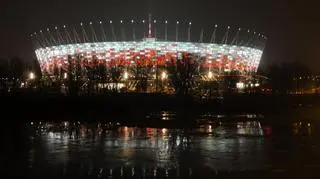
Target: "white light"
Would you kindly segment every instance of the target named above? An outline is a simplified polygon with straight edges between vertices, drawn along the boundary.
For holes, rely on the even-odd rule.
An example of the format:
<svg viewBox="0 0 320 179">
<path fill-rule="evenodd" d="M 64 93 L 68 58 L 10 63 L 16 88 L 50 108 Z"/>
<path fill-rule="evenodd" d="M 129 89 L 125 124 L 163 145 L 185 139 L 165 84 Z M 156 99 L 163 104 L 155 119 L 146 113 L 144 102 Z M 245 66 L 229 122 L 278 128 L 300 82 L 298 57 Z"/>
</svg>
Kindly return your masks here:
<svg viewBox="0 0 320 179">
<path fill-rule="evenodd" d="M 48 27 L 47 30 L 48 31 L 50 31 Z"/>
<path fill-rule="evenodd" d="M 134 23 L 134 20 L 131 20 L 131 23 Z"/>
<path fill-rule="evenodd" d="M 64 122 L 64 126 L 67 127 L 68 123 L 67 125 L 67 122 Z"/>
<path fill-rule="evenodd" d="M 166 134 L 167 130 L 166 128 L 163 128 L 162 131 L 163 134 Z"/>
<path fill-rule="evenodd" d="M 67 79 L 67 73 L 65 71 L 64 75 L 64 79 Z"/>
<path fill-rule="evenodd" d="M 112 24 L 112 20 L 110 20 L 109 23 Z"/>
<path fill-rule="evenodd" d="M 66 25 L 64 25 L 63 28 L 66 28 Z"/>
<path fill-rule="evenodd" d="M 33 125 L 33 122 L 29 123 L 32 125 Z"/>
<path fill-rule="evenodd" d="M 236 82 L 236 87 L 239 89 L 243 89 L 244 87 L 244 83 L 242 82 L 238 82 L 237 84 Z"/>
<path fill-rule="evenodd" d="M 143 23 L 145 23 L 145 20 L 142 20 Z"/>
<path fill-rule="evenodd" d="M 80 25 L 83 26 L 83 24 L 84 23 L 80 22 Z"/>
<path fill-rule="evenodd" d="M 165 23 L 167 24 L 168 22 L 166 19 Z"/>
<path fill-rule="evenodd" d="M 90 20 L 89 24 L 92 25 L 92 22 Z"/>
<path fill-rule="evenodd" d="M 102 21 L 99 21 L 100 24 L 102 24 Z"/>
<path fill-rule="evenodd" d="M 179 24 L 179 21 L 177 21 L 177 24 Z"/>
<path fill-rule="evenodd" d="M 189 21 L 189 25 L 192 25 L 191 21 L 190 23 Z"/>
<path fill-rule="evenodd" d="M 217 23 L 216 25 L 215 23 L 215 27 L 218 27 Z"/>
<path fill-rule="evenodd" d="M 29 79 L 33 80 L 35 77 L 35 76 L 33 72 L 30 72 L 29 75 Z"/>
<path fill-rule="evenodd" d="M 120 22 L 122 25 L 123 21 L 123 20 L 121 20 Z"/>
<path fill-rule="evenodd" d="M 40 30 L 40 33 L 42 33 L 42 30 Z"/>
<path fill-rule="evenodd" d="M 127 80 L 129 75 L 128 76 L 128 72 L 124 72 L 124 79 Z"/>
<path fill-rule="evenodd" d="M 164 80 L 168 77 L 167 76 L 166 72 L 162 72 L 161 77 L 162 80 Z"/>
<path fill-rule="evenodd" d="M 256 82 L 255 87 L 259 87 L 260 85 L 261 84 L 257 83 Z"/>
<path fill-rule="evenodd" d="M 230 26 L 228 26 L 228 29 L 230 29 Z"/>
<path fill-rule="evenodd" d="M 208 78 L 211 79 L 212 79 L 213 75 L 213 74 L 210 70 L 208 73 Z"/>
<path fill-rule="evenodd" d="M 156 23 L 156 20 L 154 20 L 154 23 Z"/>
</svg>

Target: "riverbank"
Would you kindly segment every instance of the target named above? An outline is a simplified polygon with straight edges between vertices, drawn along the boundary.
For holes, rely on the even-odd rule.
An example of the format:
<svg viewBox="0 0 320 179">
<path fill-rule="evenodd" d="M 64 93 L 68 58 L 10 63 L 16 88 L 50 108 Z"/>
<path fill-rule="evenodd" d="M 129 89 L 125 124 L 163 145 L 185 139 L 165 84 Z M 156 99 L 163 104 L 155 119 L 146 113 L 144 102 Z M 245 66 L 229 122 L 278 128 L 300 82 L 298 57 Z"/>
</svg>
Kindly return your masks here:
<svg viewBox="0 0 320 179">
<path fill-rule="evenodd" d="M 202 100 L 193 98 L 179 97 L 173 95 L 157 94 L 144 94 L 130 93 L 114 94 L 106 96 L 102 95 L 91 96 L 69 97 L 60 95 L 32 92 L 27 93 L 16 93 L 1 97 L 1 108 L 3 113 L 7 118 L 24 119 L 49 119 L 70 120 L 70 118 L 77 118 L 77 120 L 124 120 L 128 122 L 144 122 L 145 117 L 152 112 L 165 111 L 175 111 L 177 120 L 181 119 L 185 122 L 198 116 L 205 113 L 220 115 L 249 114 L 260 114 L 265 116 L 282 113 L 299 112 L 299 110 L 311 110 L 320 106 L 320 96 L 314 95 L 295 96 L 291 95 L 267 95 L 257 94 L 227 95 L 222 99 Z"/>
</svg>

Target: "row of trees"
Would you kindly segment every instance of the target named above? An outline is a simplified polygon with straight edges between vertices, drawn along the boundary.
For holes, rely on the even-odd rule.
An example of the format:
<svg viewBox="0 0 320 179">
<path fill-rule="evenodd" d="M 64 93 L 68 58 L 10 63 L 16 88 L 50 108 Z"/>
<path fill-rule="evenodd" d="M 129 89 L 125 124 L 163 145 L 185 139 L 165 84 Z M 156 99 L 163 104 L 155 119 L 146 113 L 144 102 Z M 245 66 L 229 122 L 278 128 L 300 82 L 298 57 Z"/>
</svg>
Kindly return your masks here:
<svg viewBox="0 0 320 179">
<path fill-rule="evenodd" d="M 270 66 L 264 71 L 260 71 L 261 74 L 265 76 L 269 77 L 269 79 L 267 85 L 270 88 L 272 88 L 273 93 L 285 93 L 302 92 L 307 91 L 311 89 L 319 87 L 319 78 L 317 78 L 315 74 L 306 66 L 299 61 L 296 61 L 292 62 L 284 62 L 278 65 L 279 64 L 274 64 Z"/>
<path fill-rule="evenodd" d="M 41 77 L 41 73 L 40 68 L 38 61 L 35 60 L 31 61 L 27 61 L 23 59 L 16 57 L 9 59 L 0 59 L 0 89 L 13 88 L 19 88 L 22 81 L 25 81 L 28 76 L 28 73 L 33 72 L 39 77 Z"/>
<path fill-rule="evenodd" d="M 125 87 L 123 90 L 128 91 L 131 89 L 141 93 L 147 92 L 152 79 L 154 92 L 162 92 L 168 87 L 178 95 L 188 95 L 198 93 L 198 95 L 208 94 L 209 96 L 216 95 L 212 92 L 218 92 L 220 88 L 226 91 L 235 88 L 235 84 L 241 80 L 240 74 L 236 71 L 228 72 L 223 78 L 219 78 L 218 74 L 213 74 L 212 78 L 208 80 L 208 68 L 201 66 L 201 59 L 191 54 L 183 54 L 181 59 L 171 59 L 164 64 L 156 65 L 147 62 L 148 59 L 139 59 L 139 65 L 126 65 L 118 61 L 113 61 L 108 64 L 99 62 L 97 58 L 92 58 L 93 65 L 83 65 L 81 56 L 69 57 L 67 67 L 63 68 L 56 64 L 50 72 L 44 71 L 41 76 L 40 67 L 37 61 L 28 62 L 19 58 L 5 59 L 0 59 L 0 87 L 4 89 L 10 80 L 12 88 L 16 88 L 20 87 L 20 83 L 28 77 L 27 73 L 33 71 L 37 77 L 37 86 L 41 88 L 46 87 L 61 91 L 61 86 L 65 86 L 69 95 L 76 95 L 80 93 L 86 93 L 89 95 L 99 91 L 112 92 L 118 92 L 118 85 L 125 82 Z M 320 87 L 320 81 L 306 66 L 299 62 L 287 62 L 279 65 L 272 65 L 265 71 L 259 71 L 261 75 L 269 77 L 265 87 L 272 88 L 273 92 L 280 93 L 298 92 L 308 89 L 316 88 Z M 166 71 L 165 77 L 161 74 Z M 108 86 L 105 84 L 114 84 Z"/>
<path fill-rule="evenodd" d="M 117 91 L 119 83 L 126 83 L 126 91 L 129 88 L 133 89 L 137 92 L 147 92 L 148 88 L 148 81 L 152 79 L 155 85 L 154 87 L 156 92 L 163 91 L 164 87 L 170 82 L 168 86 L 174 88 L 176 93 L 179 94 L 188 95 L 195 84 L 194 80 L 197 75 L 197 71 L 199 68 L 199 64 L 193 55 L 185 55 L 182 59 L 177 61 L 173 59 L 169 61 L 164 65 L 155 65 L 146 61 L 149 59 L 139 59 L 139 64 L 129 66 L 117 61 L 113 61 L 108 64 L 99 62 L 94 56 L 91 63 L 95 65 L 84 65 L 82 57 L 78 55 L 74 57 L 68 56 L 68 64 L 66 68 L 59 68 L 59 65 L 54 65 L 52 72 L 44 72 L 42 80 L 42 84 L 46 84 L 58 88 L 63 84 L 66 84 L 69 95 L 75 95 L 81 92 L 87 92 L 89 95 L 100 90 L 103 90 L 108 92 L 113 91 Z M 103 84 L 113 84 L 110 89 L 110 85 L 104 87 Z"/>
</svg>

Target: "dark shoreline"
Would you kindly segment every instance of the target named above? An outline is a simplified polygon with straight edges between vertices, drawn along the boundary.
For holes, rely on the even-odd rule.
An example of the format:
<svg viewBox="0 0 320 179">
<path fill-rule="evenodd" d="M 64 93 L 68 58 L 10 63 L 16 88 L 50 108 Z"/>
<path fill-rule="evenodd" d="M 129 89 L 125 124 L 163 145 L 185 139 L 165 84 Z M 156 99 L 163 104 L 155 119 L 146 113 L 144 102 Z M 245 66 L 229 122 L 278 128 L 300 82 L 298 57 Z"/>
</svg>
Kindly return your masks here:
<svg viewBox="0 0 320 179">
<path fill-rule="evenodd" d="M 320 96 L 316 95 L 266 95 L 258 94 L 232 95 L 226 96 L 222 99 L 205 100 L 201 100 L 193 98 L 177 97 L 172 95 L 156 94 L 139 94 L 133 93 L 113 94 L 108 96 L 104 95 L 71 97 L 53 94 L 33 92 L 34 93 L 16 93 L 0 97 L 2 110 L 3 114 L 10 118 L 14 118 L 19 120 L 23 118 L 28 120 L 32 118 L 35 120 L 52 120 L 50 119 L 68 120 L 68 118 L 78 118 L 78 120 L 86 120 L 90 118 L 90 120 L 116 120 L 129 118 L 133 120 L 127 122 L 138 122 L 140 118 L 145 118 L 150 112 L 165 111 L 174 111 L 177 115 L 177 119 L 193 119 L 201 114 L 208 113 L 220 115 L 249 114 L 260 114 L 264 116 L 268 116 L 276 114 L 289 113 L 303 109 L 312 109 L 320 106 Z"/>
</svg>

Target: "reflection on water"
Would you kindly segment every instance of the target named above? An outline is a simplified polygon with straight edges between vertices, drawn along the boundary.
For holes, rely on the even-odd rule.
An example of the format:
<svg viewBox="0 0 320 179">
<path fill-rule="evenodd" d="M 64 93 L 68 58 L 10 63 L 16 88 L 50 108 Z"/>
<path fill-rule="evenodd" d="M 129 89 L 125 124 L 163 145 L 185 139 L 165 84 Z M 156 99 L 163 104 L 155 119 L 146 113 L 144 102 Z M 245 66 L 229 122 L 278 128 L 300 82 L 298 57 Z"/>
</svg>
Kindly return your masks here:
<svg viewBox="0 0 320 179">
<path fill-rule="evenodd" d="M 305 135 L 312 136 L 314 134 L 315 126 L 311 121 L 296 121 L 298 122 L 293 122 L 292 128 L 293 134 L 298 135 Z"/>
<path fill-rule="evenodd" d="M 28 153 L 28 168 L 36 173 L 44 170 L 48 172 L 68 174 L 72 176 L 94 175 L 99 177 L 106 176 L 144 176 L 195 175 L 197 168 L 209 168 L 220 171 L 264 170 L 272 168 L 278 168 L 302 166 L 318 166 L 318 160 L 313 160 L 317 155 L 318 147 L 311 141 L 303 139 L 303 143 L 297 139 L 293 140 L 289 137 L 280 137 L 274 136 L 272 126 L 263 124 L 257 120 L 245 120 L 241 119 L 233 120 L 224 120 L 220 118 L 213 120 L 207 124 L 200 124 L 196 127 L 185 129 L 153 128 L 143 128 L 122 126 L 118 123 L 112 122 L 85 123 L 78 121 L 65 121 L 53 123 L 47 122 L 28 122 L 30 147 Z M 295 135 L 312 136 L 316 125 L 310 121 L 295 121 L 290 127 Z"/>
<path fill-rule="evenodd" d="M 89 125 L 79 124 L 79 132 L 75 129 L 70 131 L 68 127 L 72 128 L 70 122 L 63 122 L 55 127 L 50 124 L 46 124 L 42 123 L 40 129 L 36 126 L 37 134 L 31 138 L 31 141 L 38 139 L 43 146 L 39 149 L 32 148 L 30 151 L 30 167 L 34 167 L 35 163 L 35 151 L 43 151 L 44 161 L 49 164 L 56 165 L 70 162 L 91 163 L 97 163 L 102 166 L 138 165 L 147 164 L 159 167 L 175 167 L 186 164 L 194 166 L 202 165 L 220 168 L 228 168 L 231 164 L 236 168 L 248 167 L 253 168 L 257 167 L 256 163 L 245 163 L 249 160 L 260 163 L 264 160 L 258 153 L 262 150 L 263 138 L 254 138 L 242 137 L 238 135 L 255 136 L 264 136 L 259 122 L 237 123 L 235 127 L 227 126 L 220 124 L 216 126 L 212 125 L 203 125 L 198 128 L 188 130 L 178 129 L 168 129 L 164 128 L 160 129 L 152 128 L 138 128 L 122 126 L 115 130 L 109 130 L 103 131 L 100 127 L 104 125 L 100 123 L 95 124 L 96 128 L 94 129 Z M 56 128 L 65 129 L 57 132 Z"/>
</svg>

